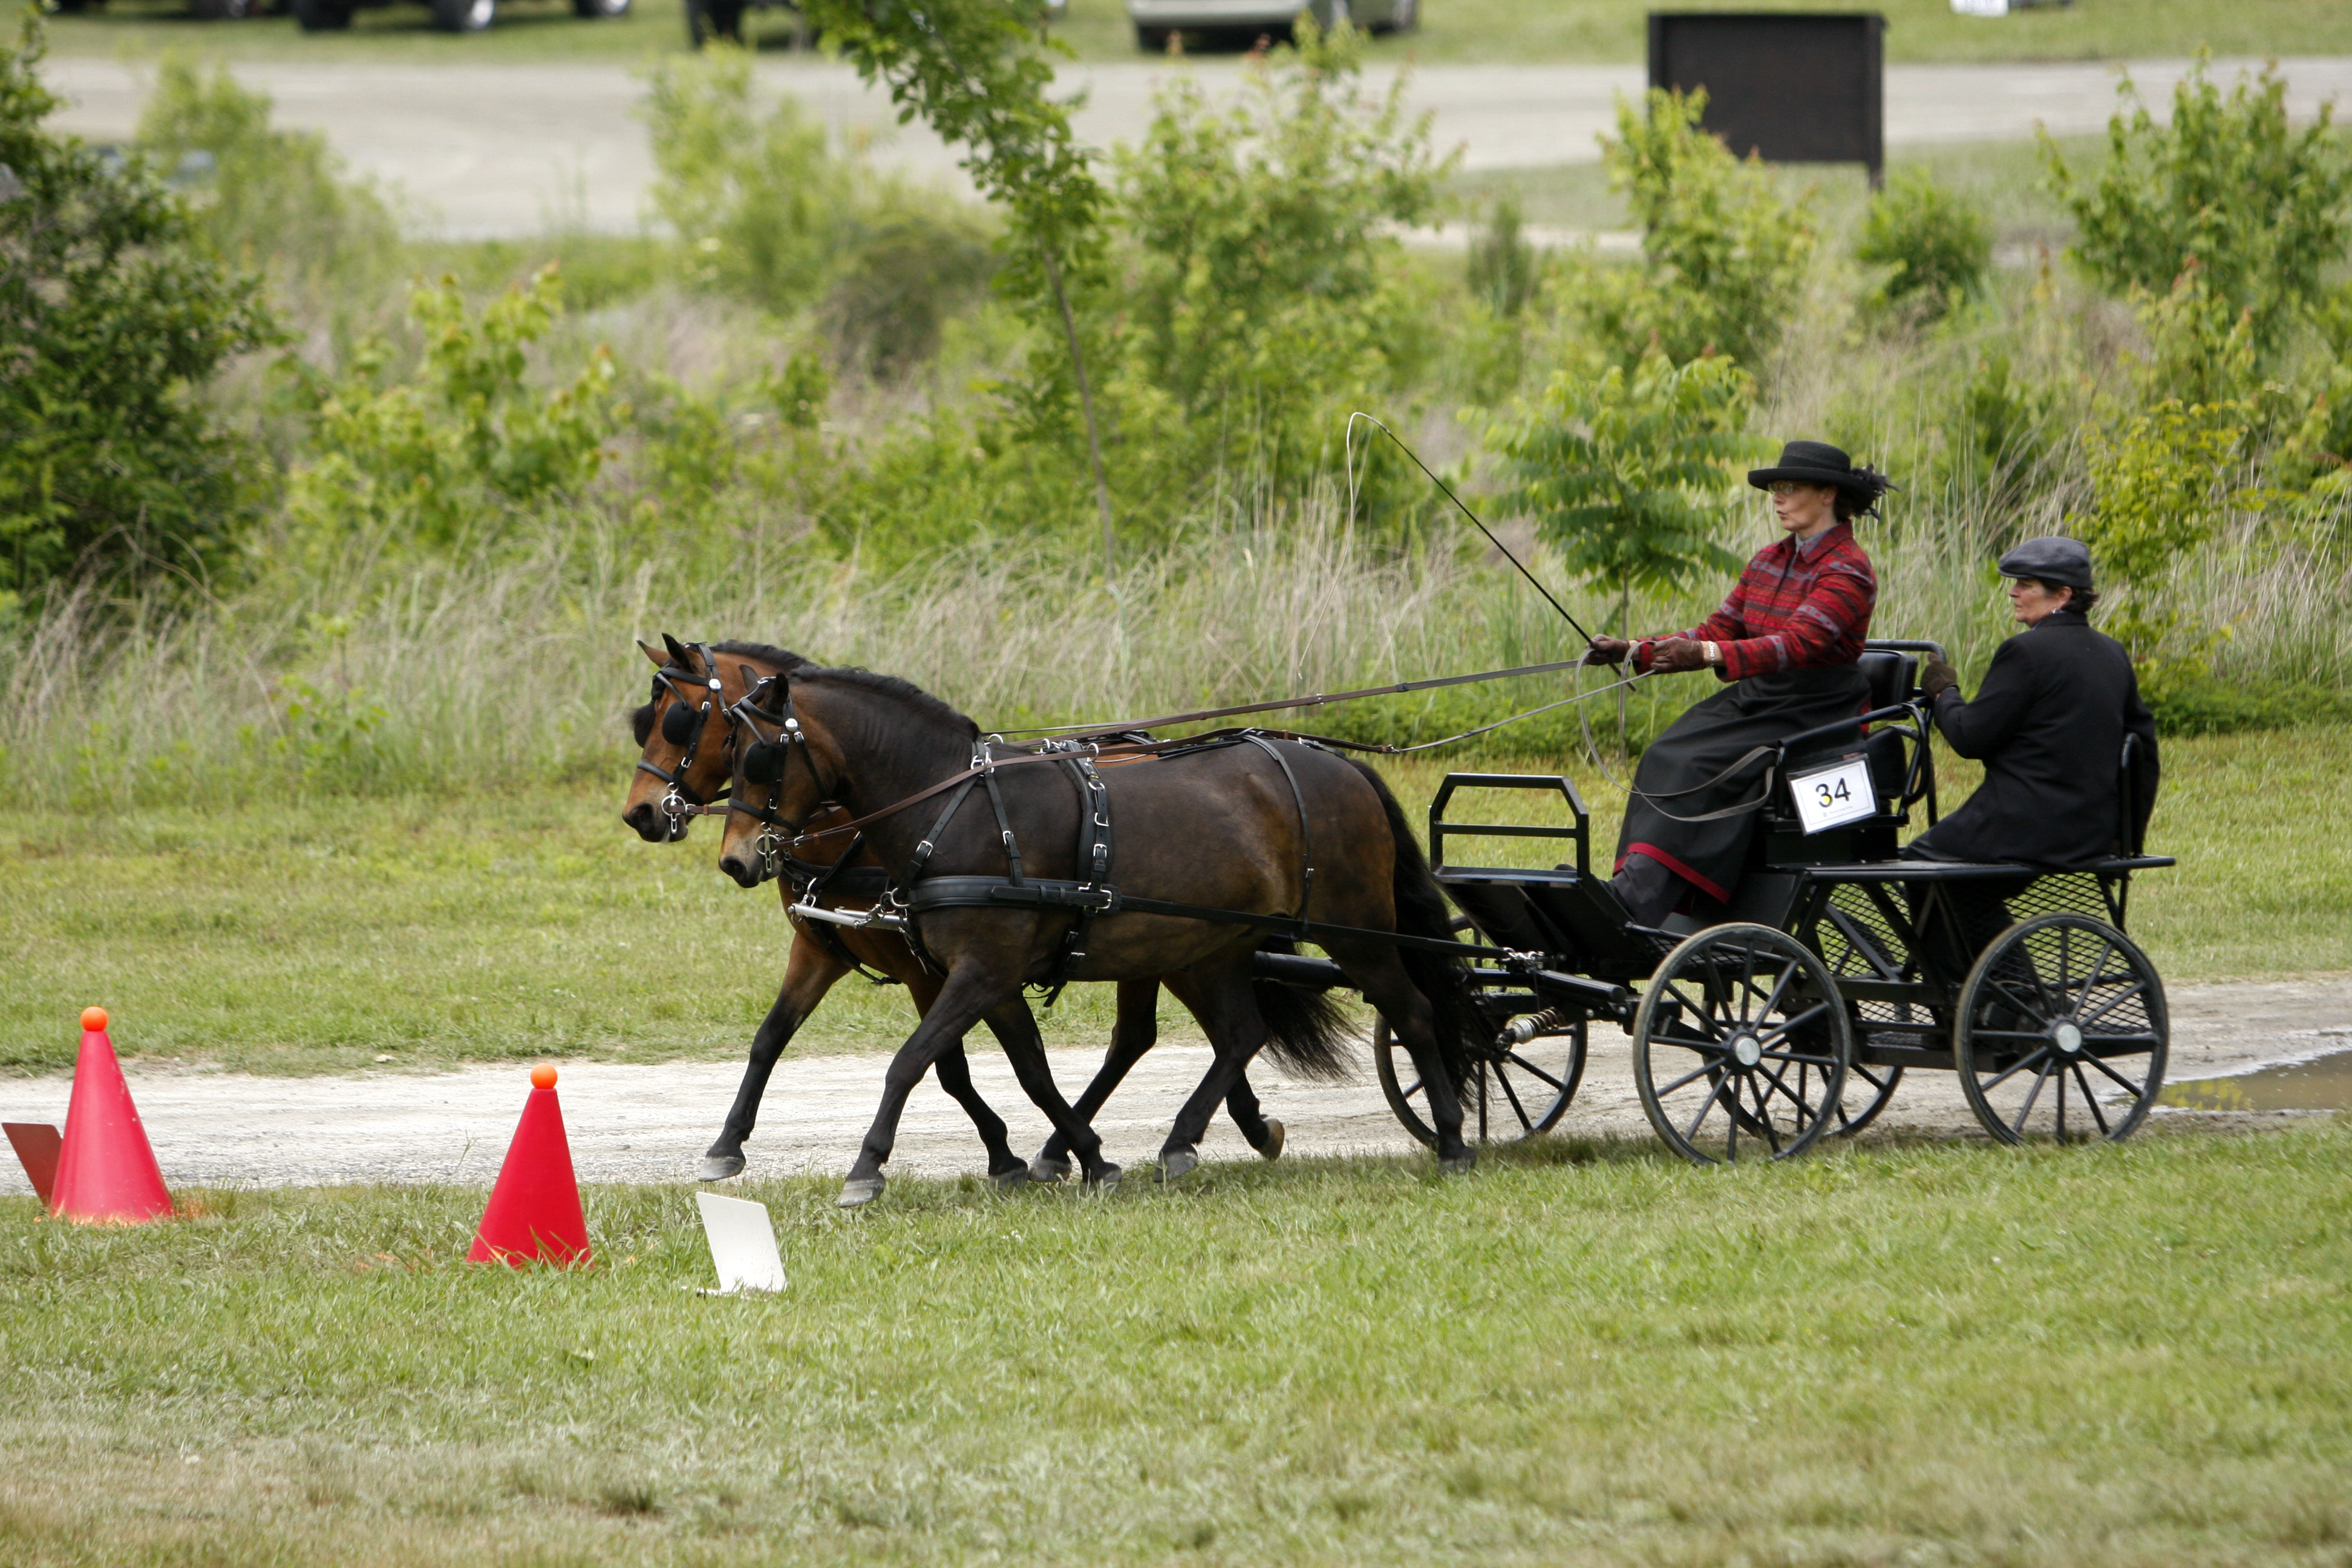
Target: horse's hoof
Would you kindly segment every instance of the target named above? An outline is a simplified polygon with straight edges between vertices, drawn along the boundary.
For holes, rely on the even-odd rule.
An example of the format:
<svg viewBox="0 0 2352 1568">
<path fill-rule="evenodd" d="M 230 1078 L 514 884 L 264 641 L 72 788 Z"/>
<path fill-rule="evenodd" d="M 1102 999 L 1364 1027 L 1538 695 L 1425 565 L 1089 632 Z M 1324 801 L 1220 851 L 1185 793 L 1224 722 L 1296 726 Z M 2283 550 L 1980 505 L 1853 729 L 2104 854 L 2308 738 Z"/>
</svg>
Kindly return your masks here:
<svg viewBox="0 0 2352 1568">
<path fill-rule="evenodd" d="M 1086 1185 L 1097 1193 L 1108 1193 L 1114 1191 L 1119 1186 L 1124 1173 L 1122 1168 L 1114 1163 L 1105 1163 L 1099 1169 L 1087 1178 Z"/>
<path fill-rule="evenodd" d="M 715 1182 L 730 1179 L 741 1173 L 746 1164 L 745 1157 L 739 1152 L 732 1154 L 706 1154 L 697 1173 L 697 1180 L 703 1182 Z"/>
<path fill-rule="evenodd" d="M 1285 1142 L 1285 1126 L 1277 1120 L 1269 1119 L 1265 1121 L 1266 1136 L 1256 1151 L 1262 1159 L 1270 1162 L 1277 1160 L 1281 1155 Z"/>
<path fill-rule="evenodd" d="M 1475 1167 L 1477 1156 L 1475 1151 L 1465 1151 L 1463 1154 L 1448 1158 L 1441 1158 L 1437 1163 L 1442 1173 L 1449 1175 L 1462 1175 L 1469 1173 Z"/>
<path fill-rule="evenodd" d="M 1031 1170 L 1026 1164 L 1016 1164 L 1007 1169 L 992 1171 L 988 1178 L 997 1189 L 1008 1191 L 1030 1184 L 1033 1178 Z"/>
<path fill-rule="evenodd" d="M 1051 1184 L 1063 1181 L 1072 1173 L 1073 1165 L 1066 1157 L 1052 1161 L 1042 1153 L 1027 1166 L 1028 1176 L 1034 1182 Z"/>
<path fill-rule="evenodd" d="M 1158 1180 L 1164 1184 L 1177 1182 L 1198 1167 L 1199 1160 L 1196 1153 L 1185 1149 L 1164 1152 L 1160 1163 Z"/>
<path fill-rule="evenodd" d="M 853 1178 L 845 1181 L 836 1201 L 836 1206 L 845 1209 L 853 1209 L 869 1204 L 879 1196 L 884 1189 L 886 1178 L 877 1174 L 869 1178 Z"/>
</svg>

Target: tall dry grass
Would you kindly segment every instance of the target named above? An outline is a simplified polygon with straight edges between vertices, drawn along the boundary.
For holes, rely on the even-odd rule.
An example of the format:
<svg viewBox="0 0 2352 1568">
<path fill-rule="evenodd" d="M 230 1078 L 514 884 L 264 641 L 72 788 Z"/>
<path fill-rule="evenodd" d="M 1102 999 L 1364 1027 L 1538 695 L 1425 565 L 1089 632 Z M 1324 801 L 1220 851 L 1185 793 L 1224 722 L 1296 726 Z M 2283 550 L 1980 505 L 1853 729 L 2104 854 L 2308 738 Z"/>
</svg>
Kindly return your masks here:
<svg viewBox="0 0 2352 1568">
<path fill-rule="evenodd" d="M 652 548 L 619 516 L 593 508 L 546 523 L 530 542 L 436 563 L 358 563 L 323 577 L 285 573 L 232 597 L 158 596 L 117 604 L 87 590 L 53 604 L 0 650 L 0 772 L 19 805 L 90 809 L 155 801 L 247 801 L 273 793 L 467 789 L 600 774 L 633 753 L 623 717 L 648 685 L 633 637 L 747 638 L 907 676 L 996 729 L 1118 718 L 1568 658 L 1574 637 L 1507 567 L 1442 539 L 1403 556 L 1363 542 L 1329 494 L 1284 516 L 1203 523 L 1107 586 L 1092 559 L 1004 542 L 976 543 L 919 568 L 881 575 L 793 540 L 768 539 L 716 555 Z M 2010 628 L 1984 540 L 1992 522 L 1960 507 L 1910 505 L 1864 533 L 1883 580 L 1876 634 L 1942 640 L 1965 668 L 1979 668 Z M 2302 554 L 2216 549 L 2184 584 L 2199 602 L 2228 609 L 2230 664 L 2248 672 L 2342 670 L 2352 637 L 2345 574 Z M 1425 738 L 1563 695 L 1560 678 L 1538 678 L 1276 721 L 1363 737 Z M 1706 582 L 1679 599 L 1636 599 L 1634 623 L 1666 629 L 1703 615 L 1723 584 Z M 1567 713 L 1484 742 L 1487 752 L 1522 754 L 1570 743 Z M 1663 683 L 1634 705 L 1635 741 L 1700 692 L 1690 681 Z M 1615 608 L 1607 589 L 1559 590 L 1589 626 Z M 1769 535 L 1760 502 L 1743 514 L 1735 545 L 1750 550 Z M 1556 585 L 1559 578 L 1539 549 L 1532 564 Z"/>
</svg>

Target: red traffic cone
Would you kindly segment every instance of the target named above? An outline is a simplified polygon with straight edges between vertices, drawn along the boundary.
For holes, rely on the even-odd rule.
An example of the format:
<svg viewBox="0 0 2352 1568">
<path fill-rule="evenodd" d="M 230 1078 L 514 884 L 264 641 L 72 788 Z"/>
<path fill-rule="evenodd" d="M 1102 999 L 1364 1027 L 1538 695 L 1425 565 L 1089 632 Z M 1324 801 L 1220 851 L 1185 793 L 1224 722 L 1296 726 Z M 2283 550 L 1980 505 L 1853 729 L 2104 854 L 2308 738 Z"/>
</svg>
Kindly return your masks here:
<svg viewBox="0 0 2352 1568">
<path fill-rule="evenodd" d="M 533 1086 L 467 1258 L 468 1262 L 503 1261 L 514 1266 L 537 1259 L 570 1266 L 588 1264 L 592 1254 L 554 1084 L 558 1074 L 551 1065 L 542 1063 L 530 1073 Z"/>
<path fill-rule="evenodd" d="M 50 1199 L 50 1213 L 80 1223 L 139 1224 L 173 1215 L 173 1208 L 107 1032 L 109 1019 L 104 1008 L 89 1007 L 82 1015 L 83 1030 L 68 1115 Z"/>
</svg>

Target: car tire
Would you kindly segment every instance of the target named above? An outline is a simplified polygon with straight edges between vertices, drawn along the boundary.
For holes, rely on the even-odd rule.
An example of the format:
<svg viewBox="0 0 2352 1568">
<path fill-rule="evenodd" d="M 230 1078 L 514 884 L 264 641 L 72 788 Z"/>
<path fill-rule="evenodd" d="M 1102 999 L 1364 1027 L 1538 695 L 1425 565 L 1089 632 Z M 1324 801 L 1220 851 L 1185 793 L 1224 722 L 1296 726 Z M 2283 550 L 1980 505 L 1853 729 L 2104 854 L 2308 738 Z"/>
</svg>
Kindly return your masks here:
<svg viewBox="0 0 2352 1568">
<path fill-rule="evenodd" d="M 189 12 L 194 18 L 202 21 L 216 21 L 243 19 L 258 14 L 260 7 L 257 0 L 190 0 Z"/>
<path fill-rule="evenodd" d="M 1171 29 L 1137 24 L 1134 30 L 1138 48 L 1145 53 L 1166 54 Z"/>
<path fill-rule="evenodd" d="M 684 12 L 690 46 L 698 50 L 714 39 L 722 38 L 739 42 L 742 40 L 741 22 L 744 6 L 740 0 L 685 0 Z"/>
<path fill-rule="evenodd" d="M 442 30 L 456 33 L 473 33 L 486 30 L 495 19 L 496 0 L 428 0 L 435 26 Z"/>
<path fill-rule="evenodd" d="M 331 32 L 349 29 L 352 21 L 353 8 L 349 0 L 291 0 L 291 10 L 299 27 L 305 32 Z"/>
<path fill-rule="evenodd" d="M 1371 26 L 1372 33 L 1389 35 L 1407 33 L 1416 30 L 1418 26 L 1418 0 L 1395 0 L 1387 22 Z"/>
<path fill-rule="evenodd" d="M 616 18 L 628 15 L 631 0 L 572 0 L 572 7 L 577 17 L 593 20 Z"/>
</svg>

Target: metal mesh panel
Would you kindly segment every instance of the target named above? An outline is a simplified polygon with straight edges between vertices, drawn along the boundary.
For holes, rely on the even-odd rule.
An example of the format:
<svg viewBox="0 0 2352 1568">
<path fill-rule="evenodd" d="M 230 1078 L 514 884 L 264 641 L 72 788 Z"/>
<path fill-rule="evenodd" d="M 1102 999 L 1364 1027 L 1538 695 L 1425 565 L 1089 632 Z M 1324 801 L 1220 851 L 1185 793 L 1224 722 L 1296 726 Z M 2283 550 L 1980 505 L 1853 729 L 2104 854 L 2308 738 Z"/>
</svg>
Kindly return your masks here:
<svg viewBox="0 0 2352 1568">
<path fill-rule="evenodd" d="M 2115 916 L 2102 892 L 2099 877 L 2088 871 L 2042 875 L 2028 885 L 2022 892 L 2006 900 L 2012 922 L 2020 922 L 2044 913 L 2071 911 L 2114 924 Z"/>
</svg>

